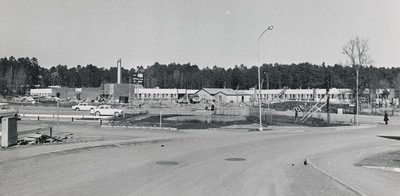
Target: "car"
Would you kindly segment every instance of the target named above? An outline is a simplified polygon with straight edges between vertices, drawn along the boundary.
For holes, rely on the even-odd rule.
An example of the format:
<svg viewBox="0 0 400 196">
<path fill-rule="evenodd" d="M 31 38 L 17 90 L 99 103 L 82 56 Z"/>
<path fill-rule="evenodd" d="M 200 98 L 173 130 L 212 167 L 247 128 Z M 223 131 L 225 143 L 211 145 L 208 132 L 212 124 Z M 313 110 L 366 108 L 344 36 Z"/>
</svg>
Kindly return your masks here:
<svg viewBox="0 0 400 196">
<path fill-rule="evenodd" d="M 18 116 L 18 112 L 7 103 L 0 103 L 0 119 L 2 119 L 4 117 L 14 117 Z"/>
<path fill-rule="evenodd" d="M 80 103 L 77 105 L 72 106 L 72 110 L 79 111 L 89 111 L 94 109 L 96 107 L 92 105 L 90 105 L 87 103 Z"/>
<path fill-rule="evenodd" d="M 117 109 L 110 105 L 101 105 L 91 110 L 90 109 L 90 113 L 96 115 L 96 116 L 107 115 L 115 116 L 117 117 L 122 115 L 123 114 L 123 110 L 121 109 Z"/>
</svg>

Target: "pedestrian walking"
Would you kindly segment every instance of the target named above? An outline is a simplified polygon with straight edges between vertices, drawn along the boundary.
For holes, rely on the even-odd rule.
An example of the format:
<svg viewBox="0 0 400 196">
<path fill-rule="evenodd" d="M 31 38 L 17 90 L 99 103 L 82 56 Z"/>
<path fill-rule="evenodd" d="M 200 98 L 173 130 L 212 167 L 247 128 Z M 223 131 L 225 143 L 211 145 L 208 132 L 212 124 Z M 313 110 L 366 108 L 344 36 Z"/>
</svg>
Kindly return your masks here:
<svg viewBox="0 0 400 196">
<path fill-rule="evenodd" d="M 384 120 L 386 125 L 387 125 L 389 120 L 387 112 L 385 110 L 384 115 Z"/>
</svg>

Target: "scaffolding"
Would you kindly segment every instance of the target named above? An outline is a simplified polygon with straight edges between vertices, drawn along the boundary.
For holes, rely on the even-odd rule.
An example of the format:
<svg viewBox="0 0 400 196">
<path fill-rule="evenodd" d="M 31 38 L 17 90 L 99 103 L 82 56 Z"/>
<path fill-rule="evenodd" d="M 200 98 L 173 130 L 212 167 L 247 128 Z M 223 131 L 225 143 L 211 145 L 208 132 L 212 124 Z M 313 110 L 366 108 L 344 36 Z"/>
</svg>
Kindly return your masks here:
<svg viewBox="0 0 400 196">
<path fill-rule="evenodd" d="M 327 105 L 328 104 L 329 92 L 328 90 L 324 97 L 320 98 L 317 102 L 298 122 L 303 123 L 305 123 L 309 118 L 313 116 L 313 114 L 317 112 L 321 112 L 323 107 Z M 322 103 L 322 105 L 318 105 L 321 103 Z"/>
</svg>

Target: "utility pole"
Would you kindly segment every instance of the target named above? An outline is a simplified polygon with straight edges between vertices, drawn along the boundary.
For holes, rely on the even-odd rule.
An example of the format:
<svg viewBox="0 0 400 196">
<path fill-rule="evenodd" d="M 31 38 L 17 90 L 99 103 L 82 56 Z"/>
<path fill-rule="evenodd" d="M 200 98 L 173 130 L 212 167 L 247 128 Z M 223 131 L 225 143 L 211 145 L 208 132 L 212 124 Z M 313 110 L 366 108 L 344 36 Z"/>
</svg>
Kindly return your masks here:
<svg viewBox="0 0 400 196">
<path fill-rule="evenodd" d="M 330 99 L 329 88 L 328 86 L 326 90 L 327 102 L 327 123 L 330 124 Z"/>
<path fill-rule="evenodd" d="M 359 111 L 359 66 L 356 66 L 356 105 L 355 103 L 356 109 L 356 119 L 355 119 L 357 127 L 359 124 L 359 119 L 358 121 Z"/>
<path fill-rule="evenodd" d="M 57 100 L 57 139 L 60 139 L 59 134 L 59 108 L 60 100 Z"/>
</svg>

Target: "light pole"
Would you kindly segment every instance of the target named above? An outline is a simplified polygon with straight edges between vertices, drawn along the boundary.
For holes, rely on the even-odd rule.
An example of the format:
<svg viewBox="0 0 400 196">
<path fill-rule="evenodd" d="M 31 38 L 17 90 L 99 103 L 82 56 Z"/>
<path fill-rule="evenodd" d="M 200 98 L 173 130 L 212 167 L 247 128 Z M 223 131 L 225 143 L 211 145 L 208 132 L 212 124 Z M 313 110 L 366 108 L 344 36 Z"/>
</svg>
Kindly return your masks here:
<svg viewBox="0 0 400 196">
<path fill-rule="evenodd" d="M 258 98 L 260 99 L 258 100 L 259 106 L 259 121 L 260 128 L 259 126 L 259 131 L 263 131 L 262 122 L 261 104 L 261 90 L 260 69 L 261 66 L 259 64 L 259 43 L 261 38 L 268 30 L 272 30 L 273 28 L 273 26 L 269 26 L 268 28 L 261 33 L 258 39 L 257 48 L 257 57 L 258 73 L 258 78 L 259 94 Z"/>
<path fill-rule="evenodd" d="M 359 114 L 359 88 L 358 83 L 360 82 L 358 81 L 359 75 L 359 66 L 356 66 L 356 106 L 355 104 L 356 108 L 356 126 L 360 125 L 359 124 L 358 116 Z"/>
</svg>

